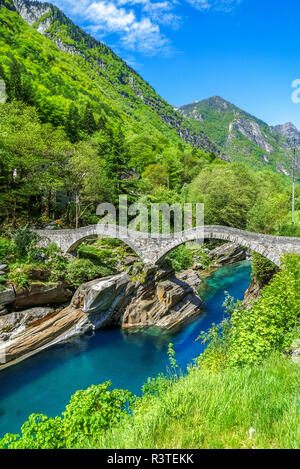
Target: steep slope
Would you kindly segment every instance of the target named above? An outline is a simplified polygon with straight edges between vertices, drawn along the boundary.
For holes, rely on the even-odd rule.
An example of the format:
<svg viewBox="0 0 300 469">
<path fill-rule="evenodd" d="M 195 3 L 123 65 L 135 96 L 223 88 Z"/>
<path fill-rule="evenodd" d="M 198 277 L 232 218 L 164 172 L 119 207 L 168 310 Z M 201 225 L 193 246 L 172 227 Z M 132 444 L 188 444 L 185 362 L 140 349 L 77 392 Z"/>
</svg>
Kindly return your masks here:
<svg viewBox="0 0 300 469">
<path fill-rule="evenodd" d="M 86 33 L 69 20 L 59 9 L 49 3 L 31 2 L 23 0 L 0 0 L 0 56 L 0 63 L 7 72 L 13 57 L 22 65 L 24 74 L 28 76 L 44 119 L 55 123 L 67 120 L 71 102 L 82 108 L 89 100 L 95 114 L 99 116 L 103 110 L 112 119 L 123 121 L 131 132 L 138 133 L 145 132 L 149 129 L 149 133 L 158 132 L 158 139 L 166 138 L 176 145 L 183 143 L 181 138 L 187 143 L 209 152 L 217 151 L 216 146 L 211 143 L 202 130 L 193 130 L 191 124 L 186 120 L 158 95 L 155 90 L 109 48 Z"/>
<path fill-rule="evenodd" d="M 180 107 L 178 110 L 183 116 L 189 119 L 195 129 L 204 131 L 213 142 L 215 142 L 230 161 L 241 161 L 257 169 L 267 167 L 287 175 L 291 174 L 291 150 L 290 145 L 291 125 L 279 127 L 272 127 L 220 97 L 216 96 L 205 100 Z M 293 126 L 294 133 L 298 130 Z M 300 146 L 300 132 L 298 136 Z M 298 165 L 300 168 L 300 160 L 298 160 Z"/>
<path fill-rule="evenodd" d="M 289 145 L 293 147 L 295 145 L 297 149 L 300 149 L 300 132 L 296 127 L 295 125 L 290 122 L 280 125 L 274 126 L 274 130 L 278 133 L 282 135 L 286 138 Z"/>
</svg>

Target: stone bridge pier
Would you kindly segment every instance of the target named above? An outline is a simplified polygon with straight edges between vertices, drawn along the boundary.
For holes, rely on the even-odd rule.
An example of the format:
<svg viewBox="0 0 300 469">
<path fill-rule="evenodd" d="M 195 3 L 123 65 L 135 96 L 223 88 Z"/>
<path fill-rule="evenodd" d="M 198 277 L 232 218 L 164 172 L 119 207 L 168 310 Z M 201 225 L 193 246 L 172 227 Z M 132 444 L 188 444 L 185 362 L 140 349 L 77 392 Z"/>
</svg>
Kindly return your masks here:
<svg viewBox="0 0 300 469">
<path fill-rule="evenodd" d="M 238 245 L 244 246 L 260 254 L 279 266 L 281 257 L 287 253 L 293 253 L 300 254 L 300 238 L 284 237 L 259 234 L 222 226 L 202 226 L 183 231 L 183 232 L 164 235 L 133 231 L 123 227 L 114 225 L 103 225 L 99 224 L 72 230 L 39 230 L 35 231 L 42 237 L 41 245 L 46 245 L 50 242 L 55 242 L 64 253 L 75 251 L 78 246 L 85 240 L 103 237 L 118 239 L 126 244 L 136 252 L 146 264 L 154 264 L 175 248 L 189 241 L 203 241 L 206 239 L 216 239 L 234 243 Z"/>
</svg>

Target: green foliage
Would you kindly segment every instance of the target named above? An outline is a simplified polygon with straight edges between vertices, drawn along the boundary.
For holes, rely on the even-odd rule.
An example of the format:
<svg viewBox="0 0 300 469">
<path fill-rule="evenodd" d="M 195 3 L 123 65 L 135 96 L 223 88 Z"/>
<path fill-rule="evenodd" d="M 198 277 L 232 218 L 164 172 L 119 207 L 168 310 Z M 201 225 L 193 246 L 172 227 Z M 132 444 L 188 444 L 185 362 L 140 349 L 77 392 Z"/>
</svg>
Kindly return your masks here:
<svg viewBox="0 0 300 469">
<path fill-rule="evenodd" d="M 7 97 L 8 101 L 13 101 L 15 100 L 22 101 L 28 104 L 32 104 L 34 100 L 33 92 L 29 82 L 28 78 L 24 78 L 21 66 L 15 58 L 13 58 L 9 68 L 9 73 L 8 77 L 3 76 L 6 82 L 6 89 Z"/>
<path fill-rule="evenodd" d="M 261 288 L 268 284 L 272 278 L 280 269 L 273 263 L 264 257 L 257 253 L 253 252 L 252 255 L 252 277 L 254 280 Z"/>
<path fill-rule="evenodd" d="M 293 224 L 284 223 L 281 225 L 280 226 L 277 232 L 277 234 L 280 236 L 295 237 L 300 237 L 300 223 L 298 222 L 297 224 L 291 225 Z"/>
<path fill-rule="evenodd" d="M 208 449 L 250 449 L 299 448 L 300 443 L 299 424 L 299 367 L 283 356 L 274 355 L 260 365 L 240 368 L 229 368 L 216 372 L 195 367 L 191 368 L 189 375 L 174 381 L 169 379 L 169 385 L 163 377 L 155 383 L 149 383 L 149 391 L 143 398 L 138 400 L 133 408 L 133 415 L 124 416 L 118 425 L 104 434 L 96 443 L 85 440 L 76 447 L 102 449 L 106 448 L 123 449 L 157 448 L 164 449 L 176 448 L 181 449 L 193 448 Z M 248 431 L 252 428 L 255 430 L 252 434 Z"/>
<path fill-rule="evenodd" d="M 13 237 L 13 252 L 17 259 L 25 259 L 30 262 L 32 261 L 36 261 L 38 257 L 38 250 L 36 246 L 39 240 L 39 236 L 35 233 L 30 230 L 26 227 L 17 229 Z"/>
<path fill-rule="evenodd" d="M 0 261 L 3 262 L 4 262 L 9 255 L 12 254 L 13 249 L 11 241 L 6 238 L 2 237 L 0 239 Z"/>
<path fill-rule="evenodd" d="M 77 250 L 78 257 L 81 259 L 87 259 L 91 260 L 94 264 L 99 265 L 105 265 L 113 269 L 116 264 L 116 259 L 112 253 L 110 249 L 106 249 L 104 248 L 100 249 L 96 247 L 88 245 L 81 244 Z"/>
<path fill-rule="evenodd" d="M 299 295 L 300 287 L 300 258 L 296 255 L 289 255 L 285 257 L 283 267 L 281 271 L 273 277 L 269 284 L 262 291 L 262 296 L 253 306 L 250 310 L 244 309 L 240 307 L 233 313 L 231 318 L 232 330 L 232 344 L 229 355 L 229 362 L 233 364 L 246 363 L 252 363 L 263 358 L 275 350 L 283 351 L 289 347 L 294 338 L 295 331 L 299 327 L 300 299 Z"/>
<path fill-rule="evenodd" d="M 190 104 L 182 107 L 185 116 L 190 120 L 191 124 L 195 130 L 202 130 L 211 140 L 217 144 L 222 152 L 229 158 L 231 162 L 244 164 L 251 168 L 262 170 L 265 168 L 276 170 L 276 164 L 280 163 L 287 169 L 291 170 L 291 157 L 286 147 L 286 140 L 280 135 L 275 133 L 273 128 L 260 120 L 219 97 L 216 96 L 199 102 Z M 272 151 L 266 156 L 266 149 L 260 146 L 255 139 L 245 137 L 242 132 L 238 130 L 235 125 L 238 121 L 250 134 L 254 132 L 250 128 L 254 125 L 258 127 L 262 137 L 266 144 L 272 145 Z"/>
<path fill-rule="evenodd" d="M 59 255 L 54 255 L 47 261 L 46 265 L 51 271 L 51 275 L 49 279 L 51 282 L 55 282 L 62 281 L 66 280 L 66 270 L 68 263 L 66 259 L 63 256 Z"/>
<path fill-rule="evenodd" d="M 38 214 L 43 203 L 48 202 L 44 208 L 47 218 L 60 208 L 52 204 L 53 196 L 63 188 L 64 195 L 71 190 L 71 204 L 75 198 L 74 191 L 83 190 L 83 199 L 87 195 L 89 200 L 80 200 L 84 212 L 91 201 L 91 193 L 86 194 L 86 183 L 94 173 L 95 161 L 84 182 L 79 178 L 80 187 L 70 188 L 69 184 L 77 181 L 73 174 L 69 174 L 68 162 L 74 151 L 70 145 L 92 138 L 98 154 L 102 172 L 96 171 L 94 178 L 102 179 L 100 189 L 106 186 L 105 177 L 109 180 L 109 197 L 105 196 L 107 201 L 115 200 L 118 193 L 136 193 L 136 184 L 132 177 L 133 168 L 140 174 L 151 164 L 162 163 L 169 174 L 170 188 L 181 184 L 183 167 L 182 154 L 192 151 L 181 139 L 174 128 L 179 129 L 184 119 L 173 108 L 160 98 L 150 86 L 107 47 L 94 39 L 76 26 L 55 7 L 49 6 L 50 10 L 31 27 L 15 12 L 4 7 L 2 2 L 0 13 L 0 31 L 3 38 L 0 45 L 0 70 L 8 88 L 14 90 L 10 94 L 10 103 L 3 105 L 0 114 L 0 150 L 5 147 L 5 152 L 15 157 L 5 167 L 0 184 L 4 183 L 3 207 L 6 218 L 28 211 L 28 202 L 34 200 L 35 207 L 30 208 L 30 215 Z M 46 37 L 34 30 L 46 21 L 51 21 Z M 15 107 L 14 123 L 19 132 L 12 131 L 9 127 L 10 115 Z M 59 40 L 71 53 L 61 51 L 53 42 Z M 29 81 L 34 92 L 32 97 L 26 96 L 26 85 Z M 35 110 L 23 108 L 16 100 L 34 105 Z M 1 141 L 1 124 L 3 128 L 2 135 L 11 135 L 7 143 Z M 13 169 L 17 169 L 18 179 L 12 180 Z M 11 207 L 11 200 L 16 200 L 15 206 Z M 86 146 L 81 153 L 89 153 Z M 66 215 L 67 222 L 75 222 Z M 189 126 L 186 122 L 183 126 L 188 131 Z M 195 151 L 194 160 L 200 159 Z M 165 118 L 173 125 L 165 124 Z M 103 189 L 98 197 L 103 197 Z M 94 199 L 99 187 L 94 192 Z M 69 138 L 68 143 L 64 130 Z M 16 154 L 20 155 L 16 162 Z M 43 171 L 39 170 L 42 163 Z"/>
<path fill-rule="evenodd" d="M 75 259 L 66 265 L 66 280 L 71 286 L 78 287 L 83 283 L 94 279 L 98 277 L 104 277 L 110 275 L 111 271 L 108 267 L 104 266 L 96 266 L 91 260 L 87 259 Z"/>
<path fill-rule="evenodd" d="M 152 164 L 148 166 L 147 167 L 142 176 L 144 178 L 149 179 L 149 180 L 153 186 L 167 186 L 168 182 L 168 174 L 166 170 L 162 164 L 156 163 L 158 164 Z"/>
<path fill-rule="evenodd" d="M 61 250 L 57 245 L 55 242 L 50 242 L 44 249 L 43 247 L 43 251 L 46 255 L 46 256 L 50 257 L 56 254 L 61 252 Z"/>
<path fill-rule="evenodd" d="M 9 283 L 13 285 L 16 290 L 18 290 L 29 286 L 31 282 L 30 280 L 30 276 L 28 272 L 24 271 L 23 266 L 17 265 L 9 272 L 7 278 Z"/>
<path fill-rule="evenodd" d="M 193 254 L 192 250 L 188 248 L 184 245 L 182 245 L 172 251 L 168 254 L 167 259 L 171 261 L 172 266 L 176 272 L 190 268 L 193 264 Z"/>
<path fill-rule="evenodd" d="M 248 212 L 252 207 L 256 198 L 256 186 L 255 177 L 253 173 L 242 165 L 232 164 L 233 165 L 219 166 L 210 165 L 204 168 L 196 179 L 191 183 L 188 197 L 188 201 L 204 203 L 205 209 L 205 224 L 212 225 L 216 224 L 228 226 L 233 226 L 237 228 L 245 229 L 247 222 Z"/>
<path fill-rule="evenodd" d="M 159 374 L 156 378 L 148 378 L 146 383 L 144 384 L 142 388 L 143 394 L 144 400 L 146 396 L 157 395 L 165 393 L 172 385 L 174 380 L 169 377 L 168 377 L 163 374 Z M 138 405 L 138 401 L 134 404 Z M 174 379 L 174 374 L 172 376 Z"/>
<path fill-rule="evenodd" d="M 96 442 L 106 430 L 116 425 L 122 416 L 129 410 L 129 406 L 132 402 L 132 396 L 130 392 L 116 389 L 109 390 L 111 384 L 109 381 L 97 386 L 94 385 L 83 391 L 77 391 L 72 397 L 61 417 L 49 418 L 45 415 L 41 414 L 32 414 L 22 427 L 21 432 L 21 436 L 7 434 L 0 442 L 0 448 L 21 449 L 54 449 L 71 448 L 78 444 L 87 437 L 92 441 Z"/>
<path fill-rule="evenodd" d="M 90 102 L 86 106 L 81 125 L 83 130 L 89 135 L 92 135 L 97 129 L 97 127 L 93 113 Z"/>
<path fill-rule="evenodd" d="M 286 255 L 281 269 L 263 289 L 261 296 L 257 302 L 252 305 L 250 309 L 245 309 L 240 301 L 233 305 L 232 299 L 228 298 L 225 305 L 230 318 L 215 326 L 206 334 L 201 336 L 209 344 L 200 359 L 201 365 L 218 369 L 224 366 L 249 365 L 261 361 L 274 351 L 285 352 L 299 333 L 300 309 L 300 258 L 296 255 Z"/>
<path fill-rule="evenodd" d="M 169 360 L 171 367 L 172 370 L 174 371 L 178 369 L 178 365 L 176 359 L 176 354 L 174 350 L 174 345 L 171 343 L 170 342 L 168 346 L 168 350 L 167 352 Z"/>
</svg>

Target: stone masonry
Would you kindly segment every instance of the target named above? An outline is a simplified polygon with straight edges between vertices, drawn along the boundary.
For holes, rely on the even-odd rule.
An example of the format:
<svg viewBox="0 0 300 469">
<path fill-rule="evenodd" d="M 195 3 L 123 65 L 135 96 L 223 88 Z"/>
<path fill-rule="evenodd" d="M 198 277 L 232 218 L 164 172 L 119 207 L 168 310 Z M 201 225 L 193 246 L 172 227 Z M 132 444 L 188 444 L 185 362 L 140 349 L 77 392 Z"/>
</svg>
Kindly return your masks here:
<svg viewBox="0 0 300 469">
<path fill-rule="evenodd" d="M 234 243 L 238 245 L 244 246 L 260 254 L 279 266 L 281 257 L 287 253 L 293 253 L 300 254 L 300 238 L 285 237 L 266 235 L 244 231 L 230 227 L 220 226 L 201 226 L 178 233 L 174 233 L 166 235 L 145 233 L 130 230 L 121 226 L 111 225 L 104 225 L 98 224 L 71 230 L 39 230 L 35 231 L 42 237 L 41 245 L 45 245 L 50 241 L 55 242 L 61 249 L 65 253 L 75 251 L 79 244 L 85 240 L 100 237 L 116 238 L 122 241 L 134 250 L 141 258 L 145 264 L 155 264 L 169 252 L 175 248 L 187 242 L 208 239 L 216 239 Z"/>
</svg>

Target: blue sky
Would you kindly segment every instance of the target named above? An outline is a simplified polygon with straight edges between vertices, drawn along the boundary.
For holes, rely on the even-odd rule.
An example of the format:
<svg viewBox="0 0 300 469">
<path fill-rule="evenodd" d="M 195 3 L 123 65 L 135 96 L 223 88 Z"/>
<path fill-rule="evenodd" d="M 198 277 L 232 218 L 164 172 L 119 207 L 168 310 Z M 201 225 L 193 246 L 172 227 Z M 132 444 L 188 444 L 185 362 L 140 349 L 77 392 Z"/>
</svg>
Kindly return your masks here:
<svg viewBox="0 0 300 469">
<path fill-rule="evenodd" d="M 53 3 L 60 7 L 73 21 L 95 37 L 108 45 L 134 68 L 172 105 L 178 106 L 215 95 L 221 96 L 272 125 L 292 121 L 300 130 L 300 103 L 296 104 L 292 100 L 292 82 L 300 77 L 300 41 L 299 28 L 300 0 L 104 0 L 54 0 Z"/>
</svg>

